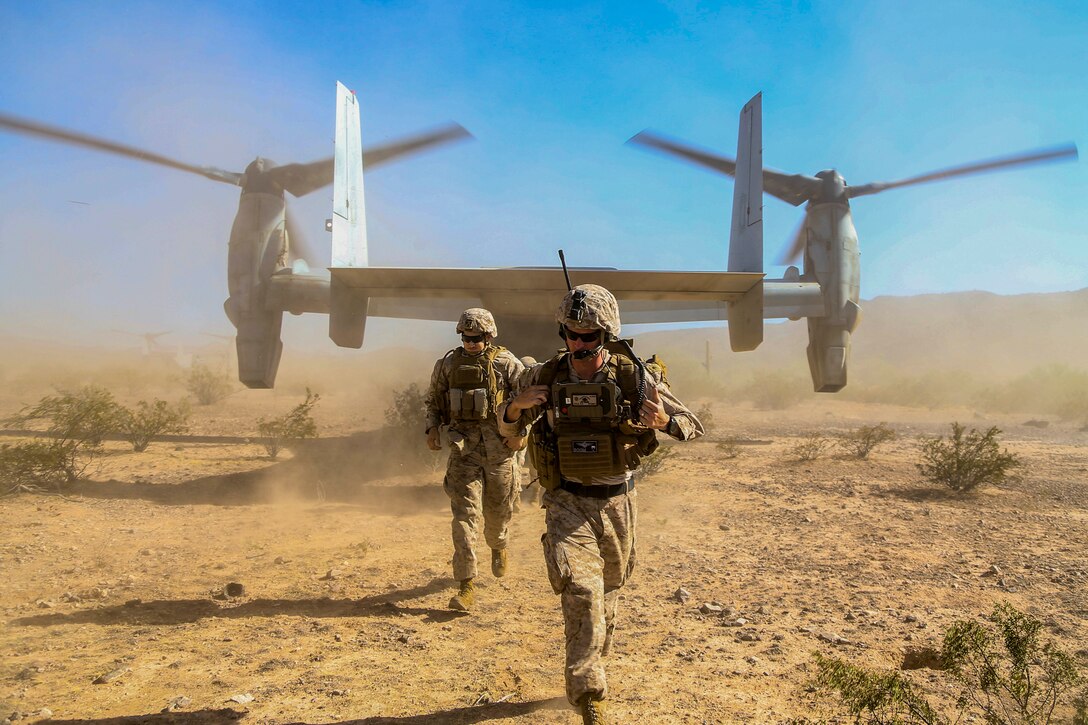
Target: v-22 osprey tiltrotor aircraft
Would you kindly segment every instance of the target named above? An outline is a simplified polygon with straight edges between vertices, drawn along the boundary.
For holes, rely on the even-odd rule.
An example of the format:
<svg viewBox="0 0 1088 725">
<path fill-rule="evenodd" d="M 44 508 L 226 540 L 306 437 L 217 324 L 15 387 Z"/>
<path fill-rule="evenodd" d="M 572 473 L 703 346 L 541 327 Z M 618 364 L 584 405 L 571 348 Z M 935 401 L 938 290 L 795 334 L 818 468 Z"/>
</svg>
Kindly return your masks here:
<svg viewBox="0 0 1088 725">
<path fill-rule="evenodd" d="M 189 165 L 126 146 L 0 115 L 0 126 L 122 154 L 242 186 L 241 202 L 229 241 L 227 314 L 237 330 L 236 343 L 240 381 L 252 388 L 273 387 L 282 350 L 280 331 L 283 312 L 329 314 L 329 338 L 342 347 L 361 348 L 368 316 L 453 321 L 468 307 L 483 306 L 494 312 L 503 343 L 520 354 L 548 357 L 555 348 L 554 309 L 566 287 L 559 267 L 469 268 L 369 267 L 362 169 L 424 147 L 468 135 L 456 125 L 363 153 L 356 96 L 338 82 L 333 159 L 277 167 L 259 157 L 242 174 Z M 1076 146 L 1069 145 L 970 164 L 894 182 L 849 186 L 836 170 L 822 171 L 813 177 L 786 174 L 762 167 L 761 95 L 757 95 L 741 110 L 736 159 L 700 150 L 645 131 L 631 140 L 735 177 L 727 271 L 666 272 L 571 267 L 573 283 L 599 283 L 617 295 L 625 324 L 727 321 L 732 350 L 753 351 L 763 340 L 763 319 L 807 319 L 809 338 L 807 354 L 815 391 L 836 392 L 846 385 L 851 336 L 860 321 L 860 259 L 848 200 L 903 186 L 1041 162 L 1077 158 Z M 298 253 L 303 244 L 287 213 L 284 190 L 299 197 L 333 181 L 332 252 L 329 270 L 311 270 L 304 260 L 316 261 L 315 254 Z M 763 270 L 762 196 L 765 192 L 796 205 L 807 202 L 806 215 L 782 264 L 803 255 L 803 271 L 791 266 L 781 279 L 766 279 Z"/>
</svg>

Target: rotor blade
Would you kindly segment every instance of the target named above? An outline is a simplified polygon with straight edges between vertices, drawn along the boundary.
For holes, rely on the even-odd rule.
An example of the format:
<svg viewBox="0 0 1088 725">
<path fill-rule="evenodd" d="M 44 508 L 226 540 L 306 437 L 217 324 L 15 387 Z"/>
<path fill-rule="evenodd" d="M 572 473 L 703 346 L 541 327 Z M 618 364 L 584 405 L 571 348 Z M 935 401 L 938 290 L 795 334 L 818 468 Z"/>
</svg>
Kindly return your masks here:
<svg viewBox="0 0 1088 725">
<path fill-rule="evenodd" d="M 951 178 L 959 176 L 1003 170 L 1008 168 L 1069 159 L 1074 160 L 1078 158 L 1078 152 L 1075 144 L 1071 143 L 1048 149 L 1040 149 L 1019 153 L 1014 155 L 985 160 L 933 172 L 892 182 L 876 182 L 858 186 L 847 186 L 847 194 L 851 198 L 879 193 L 886 190 Z"/>
<path fill-rule="evenodd" d="M 626 142 L 652 148 L 668 154 L 678 156 L 699 165 L 731 176 L 735 175 L 736 163 L 733 158 L 696 148 L 681 142 L 669 139 L 649 131 L 641 131 Z M 816 178 L 795 174 L 791 175 L 763 167 L 763 188 L 764 192 L 795 206 L 802 204 L 817 193 L 820 183 Z"/>
<path fill-rule="evenodd" d="M 79 145 L 128 157 L 200 175 L 213 180 L 236 185 L 241 185 L 242 174 L 227 171 L 212 167 L 201 167 L 191 165 L 157 154 L 114 142 L 28 120 L 21 119 L 0 113 L 0 126 L 14 131 Z"/>
<path fill-rule="evenodd" d="M 376 146 L 363 150 L 363 161 L 364 167 L 373 167 L 394 159 L 420 151 L 431 146 L 444 144 L 462 139 L 470 139 L 474 138 L 471 133 L 457 123 L 450 123 L 438 128 L 396 141 Z"/>
<path fill-rule="evenodd" d="M 289 206 L 285 210 L 285 224 L 288 240 L 288 250 L 292 257 L 304 259 L 310 266 L 317 266 L 324 267 L 329 265 L 324 263 L 321 257 L 317 255 L 309 244 L 306 237 L 299 230 Z"/>
<path fill-rule="evenodd" d="M 803 217 L 800 223 L 792 236 L 790 243 L 782 248 L 775 262 L 776 265 L 787 266 L 800 260 L 802 254 L 807 240 L 806 225 L 807 218 Z"/>
<path fill-rule="evenodd" d="M 389 143 L 362 150 L 364 168 L 370 168 L 425 149 L 429 147 L 465 138 L 472 138 L 471 134 L 459 124 L 452 123 L 434 130 Z M 300 197 L 331 184 L 333 180 L 333 158 L 303 164 L 289 164 L 274 168 L 269 172 L 274 180 L 294 196 Z"/>
</svg>

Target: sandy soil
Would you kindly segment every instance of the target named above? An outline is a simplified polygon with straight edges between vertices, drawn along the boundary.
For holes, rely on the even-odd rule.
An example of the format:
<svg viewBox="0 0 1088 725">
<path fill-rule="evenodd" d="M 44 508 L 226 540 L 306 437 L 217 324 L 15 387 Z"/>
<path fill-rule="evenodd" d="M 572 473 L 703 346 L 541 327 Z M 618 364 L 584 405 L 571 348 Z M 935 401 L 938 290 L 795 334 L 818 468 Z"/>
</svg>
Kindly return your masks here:
<svg viewBox="0 0 1088 725">
<path fill-rule="evenodd" d="M 562 697 L 562 621 L 546 578 L 539 542 L 544 512 L 526 505 L 513 522 L 510 575 L 501 580 L 481 575 L 477 609 L 466 617 L 446 610 L 451 591 L 448 505 L 440 486 L 441 472 L 396 461 L 378 431 L 354 432 L 352 407 L 331 397 L 316 412 L 324 438 L 271 462 L 255 443 L 158 442 L 139 455 L 120 443 L 66 496 L 21 494 L 0 499 L 3 520 L 0 609 L 0 718 L 14 712 L 64 722 L 186 722 L 573 723 L 579 720 Z M 619 723 L 783 722 L 796 716 L 827 717 L 831 701 L 808 689 L 814 652 L 831 653 L 863 664 L 896 669 L 909 649 L 938 645 L 942 631 L 956 619 L 981 617 L 1002 599 L 1042 619 L 1049 637 L 1088 664 L 1088 433 L 1060 423 L 1043 430 L 1021 426 L 1022 419 L 978 419 L 965 410 L 926 411 L 854 404 L 828 398 L 780 413 L 712 406 L 717 424 L 709 438 L 680 446 L 658 475 L 640 482 L 639 564 L 622 602 L 618 643 L 610 660 L 611 712 Z M 962 498 L 924 483 L 916 470 L 918 433 L 943 433 L 952 420 L 1003 427 L 1009 448 L 1025 460 L 1022 480 Z M 832 454 L 801 464 L 787 453 L 807 433 L 840 431 L 885 420 L 903 436 L 863 461 Z M 193 434 L 238 434 L 241 419 L 282 410 L 285 401 L 254 396 L 195 412 Z M 955 694 L 938 672 L 921 668 L 907 674 L 947 704 Z M 719 443 L 728 437 L 743 440 L 735 459 Z M 245 585 L 241 597 L 221 593 L 231 581 Z M 701 613 L 703 603 L 721 604 L 723 613 Z"/>
</svg>

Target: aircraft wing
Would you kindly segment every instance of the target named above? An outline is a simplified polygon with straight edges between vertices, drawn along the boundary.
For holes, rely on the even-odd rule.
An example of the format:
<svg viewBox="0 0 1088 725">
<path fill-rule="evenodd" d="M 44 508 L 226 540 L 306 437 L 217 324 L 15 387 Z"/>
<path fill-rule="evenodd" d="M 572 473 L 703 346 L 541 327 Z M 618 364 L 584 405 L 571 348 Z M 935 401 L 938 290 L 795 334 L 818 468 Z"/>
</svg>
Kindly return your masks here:
<svg viewBox="0 0 1088 725">
<path fill-rule="evenodd" d="M 561 268 L 361 268 L 331 268 L 331 277 L 370 300 L 368 315 L 373 316 L 415 319 L 456 320 L 463 309 L 483 305 L 494 312 L 523 316 L 547 316 L 554 309 L 566 288 Z M 726 302 L 738 299 L 764 277 L 761 273 L 643 271 L 592 268 L 571 268 L 570 275 L 573 284 L 594 283 L 611 290 L 620 302 L 624 323 L 693 321 L 725 319 Z"/>
</svg>

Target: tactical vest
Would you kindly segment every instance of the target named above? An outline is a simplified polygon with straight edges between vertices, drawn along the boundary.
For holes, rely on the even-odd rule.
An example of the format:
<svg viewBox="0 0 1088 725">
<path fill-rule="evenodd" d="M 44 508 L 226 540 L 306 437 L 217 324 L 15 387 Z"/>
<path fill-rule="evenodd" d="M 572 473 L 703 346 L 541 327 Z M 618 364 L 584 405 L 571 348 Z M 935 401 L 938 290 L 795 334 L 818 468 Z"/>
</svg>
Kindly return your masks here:
<svg viewBox="0 0 1088 725">
<path fill-rule="evenodd" d="M 449 352 L 446 357 L 450 359 L 449 388 L 444 411 L 447 422 L 480 422 L 494 417 L 495 408 L 503 401 L 503 392 L 499 387 L 494 365 L 495 357 L 505 349 L 499 346 L 488 346 L 481 354 L 473 356 L 465 352 L 464 348 L 458 348 Z"/>
<path fill-rule="evenodd" d="M 536 383 L 549 386 L 554 425 L 544 414 L 532 426 L 529 454 L 543 488 L 550 490 L 558 488 L 561 478 L 574 478 L 591 485 L 594 480 L 623 474 L 637 467 L 641 459 L 654 451 L 658 445 L 655 431 L 636 422 L 644 390 L 640 385 L 640 375 L 637 365 L 627 355 L 612 353 L 605 367 L 605 380 L 599 383 L 573 382 L 570 375 L 569 353 L 565 353 L 544 363 L 537 377 Z M 655 372 L 663 372 L 664 367 L 653 359 L 646 365 Z"/>
</svg>

